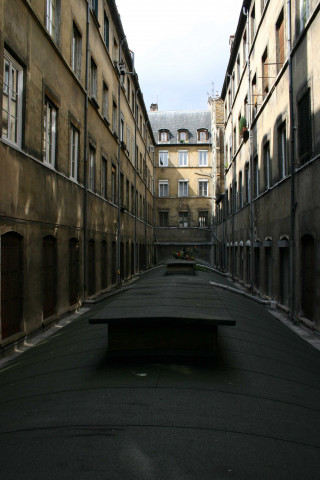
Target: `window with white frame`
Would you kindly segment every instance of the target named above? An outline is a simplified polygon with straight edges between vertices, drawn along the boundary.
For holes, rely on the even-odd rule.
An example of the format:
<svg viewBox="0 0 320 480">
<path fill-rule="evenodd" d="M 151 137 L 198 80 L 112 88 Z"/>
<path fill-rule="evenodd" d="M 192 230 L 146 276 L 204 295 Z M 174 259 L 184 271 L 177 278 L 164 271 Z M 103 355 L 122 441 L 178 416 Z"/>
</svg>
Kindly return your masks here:
<svg viewBox="0 0 320 480">
<path fill-rule="evenodd" d="M 179 166 L 181 167 L 188 166 L 188 151 L 180 151 L 178 152 L 179 160 Z"/>
<path fill-rule="evenodd" d="M 21 146 L 22 127 L 22 103 L 23 81 L 23 69 L 5 50 L 4 55 L 3 89 L 2 104 L 2 137 L 19 146 Z"/>
<path fill-rule="evenodd" d="M 188 195 L 188 180 L 179 180 L 178 185 L 178 196 L 181 197 L 187 197 Z"/>
<path fill-rule="evenodd" d="M 44 115 L 43 119 L 44 123 L 43 132 L 43 159 L 46 164 L 54 168 L 56 161 L 56 145 L 57 123 L 57 110 L 54 104 L 45 96 Z"/>
<path fill-rule="evenodd" d="M 197 153 L 199 153 L 199 166 L 208 166 L 208 151 L 202 150 L 201 150 Z"/>
<path fill-rule="evenodd" d="M 79 130 L 72 124 L 71 123 L 70 132 L 70 178 L 75 179 L 73 180 L 78 180 L 78 174 L 79 152 Z"/>
<path fill-rule="evenodd" d="M 95 189 L 95 159 L 96 153 L 95 149 L 91 146 L 89 148 L 89 169 L 88 184 L 88 188 L 92 191 L 96 190 Z"/>
<path fill-rule="evenodd" d="M 168 165 L 168 151 L 160 151 L 159 154 L 159 167 L 167 167 Z"/>
<path fill-rule="evenodd" d="M 60 6 L 61 0 L 46 0 L 46 27 L 48 31 L 52 38 L 56 41 L 58 37 L 59 24 L 60 12 Z"/>
<path fill-rule="evenodd" d="M 82 46 L 82 38 L 80 33 L 76 25 L 74 23 L 73 25 L 72 50 L 71 66 L 73 71 L 78 78 L 80 78 L 81 74 L 81 68 Z"/>
<path fill-rule="evenodd" d="M 168 197 L 169 195 L 169 184 L 168 180 L 159 180 L 159 197 Z"/>
<path fill-rule="evenodd" d="M 208 196 L 208 180 L 204 180 L 203 179 L 199 180 L 199 196 Z"/>
</svg>

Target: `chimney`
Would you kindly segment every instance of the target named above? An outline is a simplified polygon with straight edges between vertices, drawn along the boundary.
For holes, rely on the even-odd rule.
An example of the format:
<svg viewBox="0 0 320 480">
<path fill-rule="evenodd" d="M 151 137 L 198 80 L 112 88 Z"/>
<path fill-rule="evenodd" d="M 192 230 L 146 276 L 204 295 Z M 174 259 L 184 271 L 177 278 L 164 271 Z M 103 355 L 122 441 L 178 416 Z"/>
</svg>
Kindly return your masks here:
<svg viewBox="0 0 320 480">
<path fill-rule="evenodd" d="M 157 112 L 158 110 L 158 104 L 154 103 L 152 103 L 150 107 L 150 111 L 153 112 Z"/>
</svg>

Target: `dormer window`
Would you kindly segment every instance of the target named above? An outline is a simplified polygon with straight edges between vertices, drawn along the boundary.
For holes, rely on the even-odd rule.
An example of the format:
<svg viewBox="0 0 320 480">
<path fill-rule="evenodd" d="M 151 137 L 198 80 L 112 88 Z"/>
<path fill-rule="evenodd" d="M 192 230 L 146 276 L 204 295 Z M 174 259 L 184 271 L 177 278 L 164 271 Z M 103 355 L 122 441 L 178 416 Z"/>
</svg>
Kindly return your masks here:
<svg viewBox="0 0 320 480">
<path fill-rule="evenodd" d="M 178 141 L 182 143 L 186 142 L 188 139 L 188 131 L 184 129 L 182 129 L 178 131 Z"/>
<path fill-rule="evenodd" d="M 160 130 L 159 133 L 159 141 L 162 142 L 168 142 L 169 140 L 169 131 L 167 130 Z"/>
<path fill-rule="evenodd" d="M 198 142 L 207 142 L 208 140 L 208 130 L 206 129 L 199 129 L 198 132 Z"/>
</svg>

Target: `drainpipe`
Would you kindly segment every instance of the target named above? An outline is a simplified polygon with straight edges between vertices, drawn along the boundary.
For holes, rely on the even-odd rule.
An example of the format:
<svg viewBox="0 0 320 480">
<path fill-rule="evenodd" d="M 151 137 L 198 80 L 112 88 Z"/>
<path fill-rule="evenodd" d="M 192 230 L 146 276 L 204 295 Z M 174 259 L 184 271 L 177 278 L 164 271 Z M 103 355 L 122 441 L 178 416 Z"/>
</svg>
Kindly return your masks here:
<svg viewBox="0 0 320 480">
<path fill-rule="evenodd" d="M 137 155 L 137 124 L 138 120 L 137 115 L 137 104 L 138 106 L 137 98 L 140 91 L 140 87 L 136 92 L 135 103 L 135 110 L 134 114 L 135 120 L 135 149 L 134 154 L 135 162 L 134 169 L 135 167 L 134 174 L 134 195 L 135 201 L 134 224 L 134 266 L 135 274 L 137 271 L 137 198 L 138 198 L 136 189 L 137 183 L 137 164 L 138 160 Z"/>
<path fill-rule="evenodd" d="M 89 2 L 87 3 L 86 24 L 86 60 L 85 83 L 85 98 L 84 121 L 84 193 L 83 216 L 83 232 L 84 230 L 83 239 L 84 246 L 83 257 L 83 273 L 84 277 L 83 282 L 83 299 L 87 298 L 88 284 L 88 261 L 87 228 L 87 207 L 88 185 L 88 173 L 87 171 L 88 167 L 87 163 L 88 155 L 88 105 L 89 71 L 89 63 L 90 49 L 89 45 L 90 17 L 90 11 Z"/>
<path fill-rule="evenodd" d="M 288 41 L 289 59 L 288 63 L 289 73 L 289 99 L 290 121 L 290 157 L 291 179 L 291 199 L 290 222 L 290 278 L 289 282 L 290 286 L 289 311 L 289 317 L 291 321 L 294 321 L 295 289 L 295 211 L 296 207 L 295 198 L 295 173 L 294 160 L 295 156 L 294 145 L 294 135 L 295 131 L 294 120 L 294 116 L 293 85 L 292 62 L 292 44 L 291 35 L 292 31 L 291 18 L 291 0 L 287 0 L 288 27 Z"/>
<path fill-rule="evenodd" d="M 122 76 L 119 71 L 118 99 L 118 160 L 117 164 L 118 168 L 118 210 L 117 233 L 117 263 L 116 267 L 117 271 L 117 286 L 120 287 L 121 283 L 121 252 L 120 248 L 121 244 L 121 186 L 121 94 L 122 80 Z M 122 46 L 126 38 L 125 36 L 120 43 L 119 47 L 118 68 L 121 61 L 121 52 Z"/>
<path fill-rule="evenodd" d="M 249 14 L 248 10 L 243 9 L 243 14 L 246 15 L 247 19 L 246 25 L 247 35 L 246 45 L 247 49 L 247 67 L 248 89 L 248 103 L 249 101 L 248 118 L 249 142 L 249 160 L 250 184 L 249 182 L 250 190 L 249 195 L 250 217 L 250 291 L 253 292 L 254 263 L 254 215 L 253 192 L 254 181 L 253 162 L 253 135 L 251 126 L 252 122 L 252 113 L 251 106 L 253 99 L 252 100 L 251 83 L 250 61 L 249 42 Z"/>
</svg>

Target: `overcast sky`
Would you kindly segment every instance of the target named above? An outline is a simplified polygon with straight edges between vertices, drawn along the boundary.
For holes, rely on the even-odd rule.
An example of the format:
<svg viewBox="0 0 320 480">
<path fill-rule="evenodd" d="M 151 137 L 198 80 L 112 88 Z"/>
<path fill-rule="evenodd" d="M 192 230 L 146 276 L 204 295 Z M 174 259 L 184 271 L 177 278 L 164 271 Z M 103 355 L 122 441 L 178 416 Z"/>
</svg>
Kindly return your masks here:
<svg viewBox="0 0 320 480">
<path fill-rule="evenodd" d="M 160 0 L 116 0 L 116 2 L 130 49 L 134 51 L 135 57 L 135 68 L 138 75 L 146 106 L 148 111 L 151 103 L 158 103 L 160 110 L 196 110 L 207 109 L 207 95 L 218 92 L 220 94 L 229 57 L 229 36 L 235 33 L 242 5 L 242 0 Z"/>
</svg>

